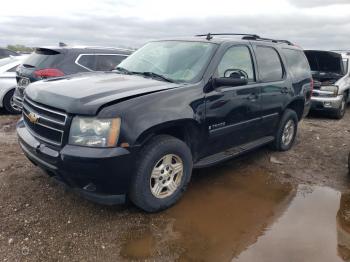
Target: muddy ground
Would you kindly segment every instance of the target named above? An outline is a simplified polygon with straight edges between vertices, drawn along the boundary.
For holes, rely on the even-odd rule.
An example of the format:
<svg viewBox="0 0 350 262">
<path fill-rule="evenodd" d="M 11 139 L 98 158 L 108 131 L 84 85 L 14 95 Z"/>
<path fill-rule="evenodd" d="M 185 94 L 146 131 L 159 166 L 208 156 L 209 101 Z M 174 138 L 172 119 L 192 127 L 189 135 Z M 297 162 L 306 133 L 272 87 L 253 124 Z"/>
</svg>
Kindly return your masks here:
<svg viewBox="0 0 350 262">
<path fill-rule="evenodd" d="M 300 125 L 296 143 L 292 150 L 282 153 L 272 151 L 266 147 L 215 167 L 195 171 L 188 190 L 178 204 L 168 210 L 158 214 L 146 214 L 131 205 L 107 207 L 91 203 L 63 189 L 25 158 L 16 143 L 15 124 L 18 117 L 6 115 L 0 112 L 0 261 L 124 261 L 128 260 L 143 261 L 315 261 L 348 261 L 350 253 L 350 226 L 346 223 L 350 216 L 347 202 L 341 205 L 341 199 L 345 199 L 350 185 L 347 172 L 347 156 L 350 150 L 350 107 L 348 113 L 341 122 L 322 116 L 307 117 Z M 338 212 L 340 205 L 344 210 Z"/>
</svg>

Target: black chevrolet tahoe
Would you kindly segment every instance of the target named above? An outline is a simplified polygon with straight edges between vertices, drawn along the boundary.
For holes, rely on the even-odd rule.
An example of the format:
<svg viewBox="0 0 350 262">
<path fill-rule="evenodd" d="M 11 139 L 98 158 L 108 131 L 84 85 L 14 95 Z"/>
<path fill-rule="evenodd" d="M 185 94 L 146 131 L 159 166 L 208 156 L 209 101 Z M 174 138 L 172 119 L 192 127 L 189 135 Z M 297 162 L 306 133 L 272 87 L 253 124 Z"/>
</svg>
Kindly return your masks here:
<svg viewBox="0 0 350 262">
<path fill-rule="evenodd" d="M 308 113 L 313 83 L 309 66 L 303 50 L 286 41 L 262 38 L 256 35 L 209 34 L 182 39 L 154 41 L 147 44 L 126 59 L 112 72 L 84 73 L 39 81 L 26 87 L 23 105 L 23 116 L 17 126 L 20 147 L 28 159 L 84 197 L 99 203 L 108 204 L 122 203 L 128 200 L 147 212 L 154 212 L 165 209 L 176 203 L 184 192 L 191 178 L 192 169 L 207 167 L 237 156 L 260 146 L 271 144 L 276 150 L 285 151 L 292 147 L 297 131 L 298 122 Z"/>
</svg>

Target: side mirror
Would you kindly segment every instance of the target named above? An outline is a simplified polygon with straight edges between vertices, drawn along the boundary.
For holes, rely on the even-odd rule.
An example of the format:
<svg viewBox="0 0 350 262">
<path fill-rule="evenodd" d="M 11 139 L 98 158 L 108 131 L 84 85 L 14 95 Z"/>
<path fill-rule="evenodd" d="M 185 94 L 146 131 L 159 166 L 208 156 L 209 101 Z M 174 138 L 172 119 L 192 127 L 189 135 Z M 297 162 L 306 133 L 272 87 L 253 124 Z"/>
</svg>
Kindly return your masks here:
<svg viewBox="0 0 350 262">
<path fill-rule="evenodd" d="M 213 84 L 214 88 L 222 87 L 227 86 L 233 87 L 236 86 L 241 86 L 246 85 L 248 84 L 248 80 L 244 78 L 243 79 L 239 78 L 223 77 L 219 77 L 221 78 L 217 78 L 213 79 Z"/>
</svg>

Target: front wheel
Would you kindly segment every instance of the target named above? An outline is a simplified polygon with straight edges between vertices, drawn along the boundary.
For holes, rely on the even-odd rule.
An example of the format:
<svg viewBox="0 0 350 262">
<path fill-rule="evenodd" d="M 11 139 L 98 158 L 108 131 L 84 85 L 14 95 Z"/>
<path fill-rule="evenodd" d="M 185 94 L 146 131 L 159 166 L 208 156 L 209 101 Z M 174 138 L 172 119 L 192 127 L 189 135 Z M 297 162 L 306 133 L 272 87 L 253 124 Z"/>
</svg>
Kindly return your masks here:
<svg viewBox="0 0 350 262">
<path fill-rule="evenodd" d="M 177 202 L 186 189 L 187 185 L 190 180 L 192 169 L 192 157 L 191 152 L 187 145 L 182 141 L 173 137 L 165 135 L 155 137 L 142 148 L 139 155 L 140 158 L 136 167 L 136 172 L 131 187 L 129 196 L 131 201 L 137 206 L 147 212 L 155 212 L 163 210 L 171 206 Z"/>
<path fill-rule="evenodd" d="M 286 109 L 280 121 L 278 129 L 276 133 L 275 140 L 273 146 L 274 149 L 280 151 L 287 151 L 293 146 L 295 139 L 297 131 L 298 122 L 298 118 L 296 112 L 290 109 Z"/>
<path fill-rule="evenodd" d="M 335 118 L 338 119 L 342 119 L 344 117 L 346 110 L 347 98 L 348 97 L 344 94 L 343 98 L 339 107 L 336 111 L 335 114 Z"/>
</svg>

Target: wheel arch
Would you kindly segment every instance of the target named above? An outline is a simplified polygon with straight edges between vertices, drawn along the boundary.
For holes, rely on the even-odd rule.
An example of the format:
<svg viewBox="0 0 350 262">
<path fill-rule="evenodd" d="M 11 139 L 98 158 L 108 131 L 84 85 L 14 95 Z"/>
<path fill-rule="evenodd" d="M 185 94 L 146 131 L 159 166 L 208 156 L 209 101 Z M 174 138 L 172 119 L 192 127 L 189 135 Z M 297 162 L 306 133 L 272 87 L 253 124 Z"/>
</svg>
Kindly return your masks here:
<svg viewBox="0 0 350 262">
<path fill-rule="evenodd" d="M 300 121 L 302 119 L 304 111 L 305 103 L 304 99 L 302 98 L 296 98 L 288 104 L 286 105 L 285 110 L 287 109 L 291 109 L 291 110 L 295 111 L 298 117 L 298 121 Z"/>
<path fill-rule="evenodd" d="M 4 86 L 4 88 L 1 88 L 0 91 L 0 107 L 4 107 L 4 100 L 6 95 L 10 92 L 15 90 L 16 86 Z"/>
<path fill-rule="evenodd" d="M 184 119 L 178 120 L 170 121 L 155 125 L 142 132 L 136 139 L 136 144 L 141 146 L 145 144 L 152 138 L 157 135 L 169 135 L 174 137 L 186 143 L 189 147 L 191 151 L 194 158 L 195 158 L 199 146 L 198 141 L 202 139 L 198 137 L 202 136 L 201 129 L 199 123 L 192 119 Z"/>
</svg>

